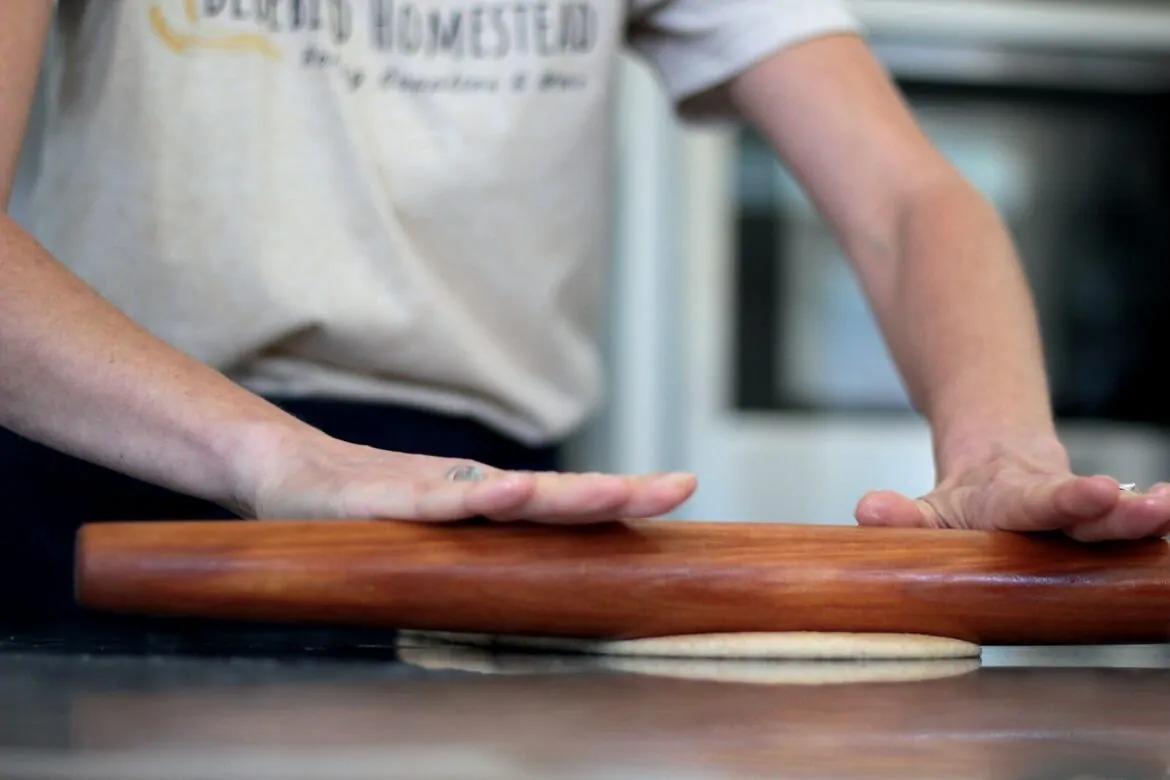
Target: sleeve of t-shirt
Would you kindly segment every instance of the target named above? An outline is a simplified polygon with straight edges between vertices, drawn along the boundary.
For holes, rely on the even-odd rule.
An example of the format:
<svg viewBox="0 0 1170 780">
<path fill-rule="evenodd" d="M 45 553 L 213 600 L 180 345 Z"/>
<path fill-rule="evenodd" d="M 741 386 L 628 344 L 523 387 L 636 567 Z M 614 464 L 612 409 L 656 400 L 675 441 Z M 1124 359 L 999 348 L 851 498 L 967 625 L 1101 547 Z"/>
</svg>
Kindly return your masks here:
<svg viewBox="0 0 1170 780">
<path fill-rule="evenodd" d="M 678 103 L 722 84 L 787 46 L 827 34 L 860 31 L 859 22 L 844 0 L 632 0 L 628 39 L 630 48 L 644 57 L 660 76 L 671 98 Z"/>
</svg>

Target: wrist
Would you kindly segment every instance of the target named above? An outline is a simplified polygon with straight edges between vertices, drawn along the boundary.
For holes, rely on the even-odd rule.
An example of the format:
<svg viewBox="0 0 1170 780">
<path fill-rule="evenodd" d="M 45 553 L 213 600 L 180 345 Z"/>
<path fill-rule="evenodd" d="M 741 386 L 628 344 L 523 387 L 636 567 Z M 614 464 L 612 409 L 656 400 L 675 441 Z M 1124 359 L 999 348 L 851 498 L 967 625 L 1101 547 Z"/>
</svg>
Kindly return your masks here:
<svg viewBox="0 0 1170 780">
<path fill-rule="evenodd" d="M 227 494 L 221 502 L 230 509 L 244 517 L 257 517 L 263 496 L 269 494 L 283 474 L 287 474 L 298 454 L 331 439 L 326 434 L 288 415 L 288 418 L 259 421 L 245 421 L 233 423 L 227 435 L 220 438 L 221 446 L 220 457 L 227 467 Z"/>
<path fill-rule="evenodd" d="M 1053 425 L 1042 424 L 1031 426 L 985 426 L 980 429 L 937 435 L 934 440 L 934 456 L 939 482 L 951 476 L 1006 458 L 1025 462 L 1042 471 L 1066 471 L 1071 467 L 1067 449 L 1060 440 Z"/>
<path fill-rule="evenodd" d="M 969 375 L 940 389 L 926 410 L 931 426 L 934 458 L 939 479 L 1009 457 L 1017 462 L 1025 462 L 1042 471 L 1068 471 L 1070 464 L 1069 455 L 1058 434 L 1044 376 L 1031 376 L 1023 371 L 1012 372 L 1010 376 L 998 376 L 989 371 L 981 383 Z"/>
</svg>

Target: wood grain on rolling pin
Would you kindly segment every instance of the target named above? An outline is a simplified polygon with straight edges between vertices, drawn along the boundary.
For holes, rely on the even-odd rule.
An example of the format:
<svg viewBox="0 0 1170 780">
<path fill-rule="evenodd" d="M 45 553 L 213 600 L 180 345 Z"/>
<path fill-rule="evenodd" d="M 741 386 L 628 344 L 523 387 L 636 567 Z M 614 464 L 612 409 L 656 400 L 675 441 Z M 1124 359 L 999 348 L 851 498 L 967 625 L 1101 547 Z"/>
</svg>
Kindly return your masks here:
<svg viewBox="0 0 1170 780">
<path fill-rule="evenodd" d="M 648 521 L 577 527 L 477 523 L 434 525 L 401 522 L 275 521 L 95 523 L 78 534 L 77 599 L 90 608 L 133 613 L 534 635 L 619 638 L 714 632 L 773 631 L 848 631 L 934 634 L 987 644 L 1170 642 L 1170 544 L 1162 540 L 1085 546 L 1055 536 L 1033 537 L 1003 533 L 797 525 Z"/>
</svg>

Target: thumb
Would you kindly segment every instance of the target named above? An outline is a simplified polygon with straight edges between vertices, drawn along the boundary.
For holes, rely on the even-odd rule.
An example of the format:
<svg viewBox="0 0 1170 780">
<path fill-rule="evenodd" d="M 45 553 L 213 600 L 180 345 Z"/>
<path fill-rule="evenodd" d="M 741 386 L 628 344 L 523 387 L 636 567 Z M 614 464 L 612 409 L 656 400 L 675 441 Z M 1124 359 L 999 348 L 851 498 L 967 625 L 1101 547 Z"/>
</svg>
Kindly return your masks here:
<svg viewBox="0 0 1170 780">
<path fill-rule="evenodd" d="M 857 522 L 864 526 L 893 527 L 939 527 L 941 523 L 938 514 L 929 503 L 921 499 L 916 500 L 894 491 L 881 490 L 866 493 L 857 504 L 854 515 Z"/>
</svg>

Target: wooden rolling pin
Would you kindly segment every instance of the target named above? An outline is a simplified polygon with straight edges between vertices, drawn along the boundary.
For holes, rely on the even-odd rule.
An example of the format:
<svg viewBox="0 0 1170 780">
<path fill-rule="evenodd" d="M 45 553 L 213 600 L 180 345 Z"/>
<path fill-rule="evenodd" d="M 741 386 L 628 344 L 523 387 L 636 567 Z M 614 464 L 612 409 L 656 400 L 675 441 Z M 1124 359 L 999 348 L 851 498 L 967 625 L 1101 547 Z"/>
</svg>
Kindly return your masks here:
<svg viewBox="0 0 1170 780">
<path fill-rule="evenodd" d="M 76 592 L 79 603 L 92 609 L 140 614 L 591 638 L 626 638 L 712 632 L 777 631 L 907 632 L 953 637 L 983 644 L 1120 644 L 1170 641 L 1170 544 L 1163 540 L 1083 546 L 1060 537 L 980 532 L 658 520 L 575 527 L 474 523 L 208 521 L 93 524 L 82 529 L 78 538 Z"/>
</svg>

